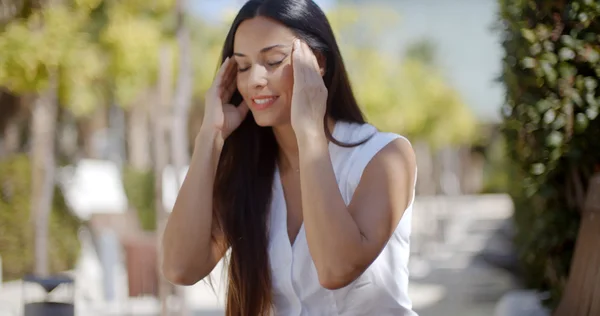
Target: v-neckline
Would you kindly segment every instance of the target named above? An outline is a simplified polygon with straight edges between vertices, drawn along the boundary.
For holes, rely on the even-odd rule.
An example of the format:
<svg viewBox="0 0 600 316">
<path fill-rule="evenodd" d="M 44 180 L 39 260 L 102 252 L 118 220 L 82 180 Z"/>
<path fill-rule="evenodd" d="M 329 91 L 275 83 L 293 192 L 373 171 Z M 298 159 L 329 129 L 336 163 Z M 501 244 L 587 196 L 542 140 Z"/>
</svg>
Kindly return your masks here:
<svg viewBox="0 0 600 316">
<path fill-rule="evenodd" d="M 288 217 L 288 213 L 287 202 L 285 198 L 285 193 L 283 187 L 283 182 L 281 178 L 280 170 L 278 164 L 276 164 L 275 172 L 275 176 L 279 190 L 278 191 L 279 198 L 281 199 L 281 207 L 280 207 L 283 212 L 283 220 L 281 224 L 286 240 L 286 244 L 293 250 L 295 245 L 299 243 L 299 238 L 305 238 L 304 227 L 304 215 L 297 234 L 292 242 L 290 238 L 287 225 Z M 342 122 L 334 122 L 334 126 L 331 132 L 332 137 L 336 139 L 338 131 Z M 331 147 L 332 141 L 328 145 L 329 153 L 331 159 Z"/>
<path fill-rule="evenodd" d="M 293 249 L 296 244 L 298 243 L 298 239 L 303 235 L 304 227 L 304 217 L 302 220 L 301 225 L 299 229 L 297 234 L 292 242 L 290 238 L 288 227 L 288 211 L 287 202 L 285 198 L 285 194 L 283 186 L 283 182 L 281 178 L 280 168 L 277 165 L 276 170 L 276 175 L 278 187 L 279 194 L 281 201 L 281 209 L 283 213 L 283 220 L 281 225 L 286 238 L 286 243 Z"/>
</svg>

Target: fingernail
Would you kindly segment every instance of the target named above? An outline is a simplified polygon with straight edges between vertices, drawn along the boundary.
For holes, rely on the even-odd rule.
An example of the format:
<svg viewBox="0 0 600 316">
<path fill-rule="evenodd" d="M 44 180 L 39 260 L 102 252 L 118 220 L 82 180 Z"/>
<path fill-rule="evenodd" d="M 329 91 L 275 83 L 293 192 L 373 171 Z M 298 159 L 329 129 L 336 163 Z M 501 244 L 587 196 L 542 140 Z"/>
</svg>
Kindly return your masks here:
<svg viewBox="0 0 600 316">
<path fill-rule="evenodd" d="M 298 48 L 300 44 L 300 40 L 298 39 L 297 38 L 294 42 L 294 47 L 297 48 Z"/>
</svg>

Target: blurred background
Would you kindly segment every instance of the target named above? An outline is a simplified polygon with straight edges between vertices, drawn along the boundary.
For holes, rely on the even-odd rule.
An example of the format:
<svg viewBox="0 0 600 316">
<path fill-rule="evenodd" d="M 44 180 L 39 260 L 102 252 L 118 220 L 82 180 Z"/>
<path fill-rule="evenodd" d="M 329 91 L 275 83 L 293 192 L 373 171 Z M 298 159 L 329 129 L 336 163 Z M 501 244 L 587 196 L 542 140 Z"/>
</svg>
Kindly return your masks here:
<svg viewBox="0 0 600 316">
<path fill-rule="evenodd" d="M 600 315 L 600 225 L 594 214 L 600 216 L 598 176 L 600 169 L 600 100 L 597 89 L 600 66 L 600 5 L 594 1 L 443 0 L 318 0 L 335 30 L 358 99 L 369 121 L 381 130 L 408 136 L 417 154 L 419 173 L 413 223 L 410 295 L 420 316 L 462 315 Z M 0 0 L 0 297 L 0 315 L 223 315 L 224 289 L 221 263 L 212 274 L 212 285 L 204 281 L 188 288 L 168 285 L 157 269 L 158 236 L 172 207 L 193 149 L 193 141 L 202 121 L 204 94 L 211 83 L 219 62 L 219 54 L 230 22 L 245 0 Z"/>
</svg>

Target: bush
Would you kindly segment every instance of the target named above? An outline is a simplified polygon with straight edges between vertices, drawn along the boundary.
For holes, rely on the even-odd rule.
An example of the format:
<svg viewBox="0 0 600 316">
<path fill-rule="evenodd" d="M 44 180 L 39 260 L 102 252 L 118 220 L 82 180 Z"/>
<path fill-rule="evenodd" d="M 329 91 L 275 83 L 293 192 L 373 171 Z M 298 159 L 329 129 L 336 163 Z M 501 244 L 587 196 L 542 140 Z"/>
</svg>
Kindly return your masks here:
<svg viewBox="0 0 600 316">
<path fill-rule="evenodd" d="M 514 165 L 514 186 L 511 193 L 515 201 L 515 221 L 518 231 L 516 241 L 524 267 L 528 285 L 543 290 L 550 290 L 551 297 L 547 304 L 554 308 L 560 299 L 569 271 L 579 224 L 582 196 L 585 196 L 588 181 L 594 172 L 600 170 L 600 99 L 598 91 L 598 78 L 600 74 L 600 3 L 588 0 L 566 1 L 500 0 L 502 24 L 504 28 L 504 48 L 506 52 L 503 62 L 503 78 L 507 91 L 506 103 L 502 110 L 504 118 L 504 134 L 507 139 L 510 157 Z"/>
<path fill-rule="evenodd" d="M 0 254 L 2 258 L 3 272 L 3 279 L 9 280 L 22 278 L 26 274 L 33 272 L 34 260 L 33 228 L 30 213 L 31 171 L 28 157 L 24 155 L 18 155 L 0 162 Z M 51 273 L 62 272 L 73 268 L 79 255 L 79 241 L 77 233 L 81 223 L 76 217 L 69 212 L 61 192 L 56 186 L 52 210 L 49 222 L 49 268 Z"/>
<path fill-rule="evenodd" d="M 148 231 L 154 231 L 156 227 L 155 194 L 154 195 L 155 185 L 153 170 L 138 170 L 128 167 L 123 170 L 123 179 L 124 189 L 129 202 L 136 210 L 142 229 Z"/>
</svg>

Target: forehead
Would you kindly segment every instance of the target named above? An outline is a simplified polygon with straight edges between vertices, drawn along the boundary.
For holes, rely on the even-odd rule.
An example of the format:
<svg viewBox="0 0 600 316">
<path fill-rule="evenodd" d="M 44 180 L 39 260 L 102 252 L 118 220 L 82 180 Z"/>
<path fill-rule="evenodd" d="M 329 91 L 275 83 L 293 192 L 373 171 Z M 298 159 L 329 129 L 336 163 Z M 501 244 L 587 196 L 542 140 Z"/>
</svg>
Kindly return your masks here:
<svg viewBox="0 0 600 316">
<path fill-rule="evenodd" d="M 296 36 L 291 30 L 284 25 L 274 20 L 260 16 L 246 20 L 239 25 L 234 40 L 234 51 L 243 54 L 258 54 L 262 48 L 274 45 L 291 45 Z"/>
</svg>

